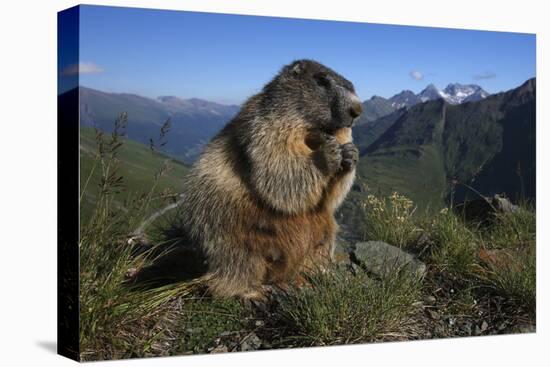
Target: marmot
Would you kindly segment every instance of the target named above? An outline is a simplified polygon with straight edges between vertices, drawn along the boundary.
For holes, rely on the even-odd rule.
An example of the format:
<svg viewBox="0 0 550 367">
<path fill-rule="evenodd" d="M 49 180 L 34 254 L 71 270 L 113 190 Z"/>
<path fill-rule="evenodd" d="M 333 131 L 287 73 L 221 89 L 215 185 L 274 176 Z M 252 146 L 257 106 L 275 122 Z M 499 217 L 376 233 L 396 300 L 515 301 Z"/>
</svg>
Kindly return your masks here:
<svg viewBox="0 0 550 367">
<path fill-rule="evenodd" d="M 270 285 L 284 286 L 303 270 L 332 256 L 338 227 L 333 214 L 347 194 L 354 180 L 358 151 L 351 141 L 351 126 L 363 110 L 352 83 L 328 67 L 311 60 L 299 60 L 285 66 L 260 92 L 247 100 L 238 114 L 208 144 L 184 181 L 184 199 L 180 209 L 182 223 L 193 241 L 198 241 L 205 253 L 211 278 L 208 284 L 210 292 L 215 296 L 227 297 L 236 296 L 248 299 L 262 299 Z"/>
</svg>

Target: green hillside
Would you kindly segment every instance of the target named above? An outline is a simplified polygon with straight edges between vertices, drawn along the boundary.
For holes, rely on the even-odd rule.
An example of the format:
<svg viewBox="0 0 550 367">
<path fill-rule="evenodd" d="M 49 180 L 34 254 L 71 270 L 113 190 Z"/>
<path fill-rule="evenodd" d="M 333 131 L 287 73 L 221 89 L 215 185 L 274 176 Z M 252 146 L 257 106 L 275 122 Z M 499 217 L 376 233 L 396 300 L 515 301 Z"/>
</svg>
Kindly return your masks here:
<svg viewBox="0 0 550 367">
<path fill-rule="evenodd" d="M 436 100 L 416 105 L 402 112 L 397 111 L 370 124 L 356 127 L 354 131 L 355 142 L 360 147 L 361 155 L 358 167 L 358 185 L 366 188 L 365 192 L 385 195 L 396 191 L 409 197 L 421 207 L 440 208 L 451 198 L 451 181 L 456 184 L 453 200 L 458 201 L 464 200 L 471 187 L 485 195 L 504 193 L 514 199 L 535 199 L 535 78 L 513 90 L 493 95 L 481 101 L 452 105 L 442 100 Z M 383 126 L 376 130 L 377 124 Z"/>
<path fill-rule="evenodd" d="M 361 157 L 358 167 L 358 180 L 364 182 L 370 191 L 379 194 L 386 195 L 396 191 L 425 206 L 441 207 L 446 191 L 446 177 L 444 161 L 442 155 L 441 141 L 445 114 L 447 106 L 442 100 L 432 102 L 417 105 L 402 115 L 377 141 L 370 145 L 365 154 Z"/>
<path fill-rule="evenodd" d="M 367 156 L 360 160 L 358 167 L 358 180 L 365 182 L 369 192 L 375 193 L 379 195 L 388 195 L 393 192 L 398 192 L 410 198 L 415 202 L 438 209 L 443 205 L 446 194 L 446 179 L 443 161 L 438 147 L 432 144 L 417 147 L 413 150 L 404 148 L 400 151 L 396 150 L 391 152 L 395 154 Z"/>
<path fill-rule="evenodd" d="M 181 180 L 188 170 L 188 166 L 176 160 L 158 152 L 153 152 L 148 146 L 126 139 L 117 154 L 120 161 L 119 173 L 123 178 L 123 184 L 124 190 L 116 196 L 117 203 L 123 207 L 126 199 L 137 194 L 149 192 L 155 179 L 155 175 L 163 166 L 165 162 L 169 162 L 171 169 L 159 178 L 156 193 L 160 193 L 167 189 L 177 192 L 181 192 Z M 83 127 L 80 130 L 80 181 L 82 194 L 81 214 L 83 221 L 88 218 L 97 198 L 100 187 L 101 174 L 99 165 L 97 163 L 97 146 L 95 129 Z"/>
<path fill-rule="evenodd" d="M 399 109 L 399 110 L 392 112 L 373 121 L 369 121 L 368 123 L 359 124 L 353 128 L 354 141 L 358 148 L 361 154 L 365 153 L 369 146 L 373 143 L 399 119 L 406 111 L 406 109 Z"/>
<path fill-rule="evenodd" d="M 458 171 L 455 175 L 465 180 L 469 177 L 468 184 L 484 194 L 505 193 L 515 201 L 526 199 L 535 201 L 536 195 L 536 79 L 531 79 L 516 89 L 499 95 L 492 102 L 492 113 L 486 110 L 487 106 L 469 103 L 467 111 L 457 111 L 451 121 L 451 126 L 455 125 L 460 126 L 465 124 L 465 120 L 470 120 L 469 139 L 465 143 L 472 147 L 466 155 L 456 157 L 456 161 L 464 161 L 463 167 L 470 169 Z M 455 194 L 455 198 L 460 201 L 472 193 L 460 186 Z M 477 158 L 474 149 L 480 152 L 484 149 L 491 153 L 490 158 L 485 160 Z M 456 135 L 450 128 L 447 141 L 457 140 Z M 490 132 L 474 130 L 472 125 L 477 123 Z"/>
</svg>

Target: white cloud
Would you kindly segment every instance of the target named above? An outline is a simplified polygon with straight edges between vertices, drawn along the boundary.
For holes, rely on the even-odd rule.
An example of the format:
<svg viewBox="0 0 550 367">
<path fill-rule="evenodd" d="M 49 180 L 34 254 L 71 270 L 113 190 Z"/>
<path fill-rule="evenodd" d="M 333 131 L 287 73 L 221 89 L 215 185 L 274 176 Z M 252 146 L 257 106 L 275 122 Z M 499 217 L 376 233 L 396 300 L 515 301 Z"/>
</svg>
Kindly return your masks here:
<svg viewBox="0 0 550 367">
<path fill-rule="evenodd" d="M 473 75 L 472 78 L 475 80 L 480 80 L 493 79 L 497 77 L 496 73 L 489 71 L 485 71 L 485 72 L 478 74 Z"/>
<path fill-rule="evenodd" d="M 421 80 L 425 77 L 424 76 L 420 71 L 416 70 L 412 70 L 409 74 L 411 78 L 415 79 L 416 80 Z"/>
<path fill-rule="evenodd" d="M 61 75 L 66 76 L 70 76 L 80 74 L 92 74 L 104 72 L 103 68 L 92 62 L 81 62 L 77 64 L 73 64 L 69 65 L 61 71 Z"/>
</svg>

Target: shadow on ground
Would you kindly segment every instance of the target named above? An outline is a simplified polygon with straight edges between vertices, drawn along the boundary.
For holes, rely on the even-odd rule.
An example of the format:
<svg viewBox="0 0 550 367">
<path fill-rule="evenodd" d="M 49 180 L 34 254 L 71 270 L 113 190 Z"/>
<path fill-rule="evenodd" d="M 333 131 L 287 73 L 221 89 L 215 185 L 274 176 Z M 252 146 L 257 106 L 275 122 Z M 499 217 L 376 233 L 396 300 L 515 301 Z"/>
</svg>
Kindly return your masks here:
<svg viewBox="0 0 550 367">
<path fill-rule="evenodd" d="M 161 237 L 165 239 L 162 244 L 148 244 L 138 243 L 136 246 L 137 254 L 146 250 L 151 251 L 151 256 L 155 259 L 152 264 L 131 275 L 131 284 L 144 288 L 154 288 L 174 283 L 193 280 L 205 274 L 207 270 L 206 258 L 200 247 L 191 241 L 177 224 L 171 224 L 161 229 L 162 236 Z"/>
</svg>

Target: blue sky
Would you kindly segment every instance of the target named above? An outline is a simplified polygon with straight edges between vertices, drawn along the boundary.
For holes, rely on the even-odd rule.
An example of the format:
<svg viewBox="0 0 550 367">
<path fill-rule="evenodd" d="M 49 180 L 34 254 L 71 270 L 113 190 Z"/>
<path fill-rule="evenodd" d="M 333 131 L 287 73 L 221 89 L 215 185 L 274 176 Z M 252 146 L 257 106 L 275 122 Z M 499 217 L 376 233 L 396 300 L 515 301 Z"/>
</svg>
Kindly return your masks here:
<svg viewBox="0 0 550 367">
<path fill-rule="evenodd" d="M 105 91 L 134 93 L 146 96 L 174 95 L 186 98 L 195 97 L 226 103 L 240 103 L 257 91 L 284 65 L 295 59 L 304 58 L 316 59 L 337 71 L 353 82 L 361 99 L 369 99 L 373 94 L 388 97 L 406 88 L 418 92 L 431 82 L 442 89 L 450 82 L 475 83 L 492 93 L 510 89 L 535 76 L 535 36 L 528 34 L 457 30 L 435 28 L 246 16 L 94 6 L 82 6 L 80 22 L 80 84 Z M 66 64 L 63 69 L 68 76 L 72 72 Z"/>
</svg>

